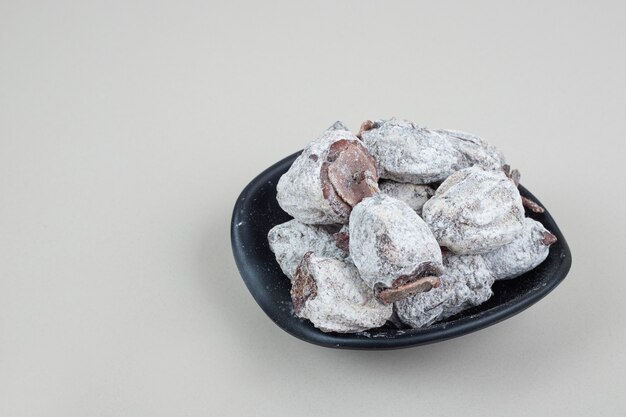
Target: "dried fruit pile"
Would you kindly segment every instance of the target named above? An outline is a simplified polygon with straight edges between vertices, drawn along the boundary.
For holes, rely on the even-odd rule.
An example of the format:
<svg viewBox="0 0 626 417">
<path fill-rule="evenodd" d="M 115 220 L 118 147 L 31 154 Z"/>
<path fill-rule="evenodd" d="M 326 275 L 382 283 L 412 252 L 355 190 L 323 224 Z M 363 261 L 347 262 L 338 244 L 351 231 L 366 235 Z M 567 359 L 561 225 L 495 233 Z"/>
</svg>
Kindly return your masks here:
<svg viewBox="0 0 626 417">
<path fill-rule="evenodd" d="M 492 294 L 491 287 L 495 280 L 514 278 L 534 268 L 544 261 L 556 238 L 538 222 L 525 216 L 525 210 L 541 212 L 542 208 L 519 194 L 519 171 L 510 169 L 499 151 L 475 135 L 452 130 L 431 130 L 408 121 L 392 119 L 364 122 L 355 136 L 339 121 L 306 147 L 276 186 L 279 205 L 295 219 L 276 226 L 268 234 L 269 243 L 283 272 L 292 280 L 291 293 L 295 314 L 312 322 L 315 327 L 327 332 L 357 332 L 382 326 L 390 320 L 419 329 L 486 301 Z"/>
</svg>

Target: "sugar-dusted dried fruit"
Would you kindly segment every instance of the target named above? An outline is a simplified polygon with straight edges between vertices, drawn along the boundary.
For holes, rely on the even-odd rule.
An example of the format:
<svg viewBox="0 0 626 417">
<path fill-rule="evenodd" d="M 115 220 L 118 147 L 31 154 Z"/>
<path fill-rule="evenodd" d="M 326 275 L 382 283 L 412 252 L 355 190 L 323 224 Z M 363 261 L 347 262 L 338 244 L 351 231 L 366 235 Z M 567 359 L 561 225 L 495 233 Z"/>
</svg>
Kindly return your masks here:
<svg viewBox="0 0 626 417">
<path fill-rule="evenodd" d="M 427 184 L 443 180 L 460 168 L 463 161 L 463 155 L 443 135 L 408 121 L 394 118 L 387 120 L 377 120 L 373 122 L 364 122 L 360 133 L 363 141 L 374 157 L 378 164 L 381 178 L 391 179 L 396 181 L 420 184 Z"/>
<path fill-rule="evenodd" d="M 426 291 L 438 284 L 437 278 L 442 272 L 442 255 L 438 244 L 428 227 L 420 217 L 403 201 L 379 193 L 364 200 L 354 208 L 350 217 L 349 228 L 349 247 L 351 257 L 366 284 L 375 291 L 378 297 L 385 302 L 392 302 L 421 291 Z"/>
<path fill-rule="evenodd" d="M 308 252 L 312 252 L 318 256 L 342 259 L 347 258 L 347 252 L 338 247 L 333 236 L 338 230 L 338 226 L 312 225 L 308 225 L 300 222 L 294 219 L 276 226 L 271 229 L 268 234 L 268 240 L 270 248 L 275 255 L 277 261 L 285 275 L 292 278 L 303 256 Z"/>
<path fill-rule="evenodd" d="M 432 231 L 440 245 L 446 247 L 456 254 L 469 254 L 486 253 L 512 241 L 522 230 L 524 219 L 524 211 L 518 189 L 501 170 L 495 171 L 487 171 L 475 166 L 458 171 L 445 180 L 439 187 L 434 196 L 425 203 L 422 210 L 422 216 Z"/>
<path fill-rule="evenodd" d="M 273 228 L 268 235 L 268 241 L 283 272 L 292 279 L 291 293 L 295 314 L 310 321 L 322 331 L 355 332 L 382 326 L 386 321 L 418 328 L 450 317 L 469 307 L 482 303 L 492 295 L 491 286 L 496 279 L 514 278 L 535 267 L 545 259 L 556 238 L 539 223 L 524 217 L 524 208 L 539 214 L 544 208 L 519 194 L 519 172 L 507 166 L 501 152 L 476 135 L 460 131 L 430 129 L 408 121 L 393 118 L 388 120 L 365 121 L 354 136 L 342 122 L 336 122 L 308 145 L 277 184 L 277 199 L 280 206 L 295 219 Z"/>
<path fill-rule="evenodd" d="M 362 331 L 368 329 L 382 326 L 392 314 L 392 306 L 383 304 L 375 298 L 373 292 L 361 279 L 355 265 L 335 259 L 315 256 L 310 251 L 303 258 L 297 269 L 292 285 L 291 294 L 295 314 L 299 317 L 310 320 L 314 326 L 325 332 L 337 332 L 346 333 Z"/>
<path fill-rule="evenodd" d="M 453 130 L 433 130 L 405 120 L 393 119 L 388 120 L 364 121 L 357 136 L 362 139 L 378 163 L 381 177 L 398 181 L 419 184 L 426 184 L 443 180 L 455 171 L 477 165 L 486 170 L 500 169 L 505 162 L 503 154 L 496 148 L 477 136 L 469 133 Z"/>
<path fill-rule="evenodd" d="M 379 183 L 380 192 L 387 195 L 403 201 L 419 214 L 421 214 L 422 208 L 426 201 L 436 193 L 434 189 L 427 185 L 421 185 L 409 183 L 402 183 L 391 180 L 381 180 Z"/>
<path fill-rule="evenodd" d="M 443 136 L 460 152 L 464 159 L 458 168 L 465 168 L 477 165 L 486 170 L 492 169 L 494 170 L 501 169 L 505 162 L 504 155 L 498 149 L 481 138 L 470 133 L 454 130 L 441 129 L 435 131 Z"/>
<path fill-rule="evenodd" d="M 359 139 L 346 130 L 327 130 L 320 137 L 309 144 L 288 170 L 280 179 L 277 185 L 277 199 L 282 209 L 301 222 L 309 224 L 322 224 L 347 223 L 352 207 L 358 203 L 365 197 L 372 195 L 373 191 L 368 184 L 368 180 L 375 182 L 379 179 L 375 161 Z"/>
<path fill-rule="evenodd" d="M 452 316 L 471 306 L 479 305 L 491 297 L 492 293 L 491 288 L 495 278 L 481 255 L 455 255 L 448 252 L 443 257 L 445 272 L 440 278 L 440 286 L 428 292 L 417 294 L 395 303 L 395 311 L 402 322 L 414 328 L 420 328 Z"/>
<path fill-rule="evenodd" d="M 497 279 L 507 279 L 514 278 L 536 267 L 546 259 L 549 253 L 549 249 L 552 244 L 556 242 L 556 237 L 551 233 L 539 222 L 526 217 L 522 231 L 517 235 L 513 241 L 494 250 L 483 255 L 486 263 Z"/>
</svg>

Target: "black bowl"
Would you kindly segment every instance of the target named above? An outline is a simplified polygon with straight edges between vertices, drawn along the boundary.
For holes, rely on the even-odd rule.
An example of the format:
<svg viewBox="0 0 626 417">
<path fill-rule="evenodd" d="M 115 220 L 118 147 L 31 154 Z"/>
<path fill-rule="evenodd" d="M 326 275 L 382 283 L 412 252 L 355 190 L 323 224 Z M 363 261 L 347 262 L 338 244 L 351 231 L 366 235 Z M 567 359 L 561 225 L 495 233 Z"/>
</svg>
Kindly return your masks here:
<svg viewBox="0 0 626 417">
<path fill-rule="evenodd" d="M 517 314 L 537 302 L 557 286 L 566 277 L 571 265 L 571 254 L 564 237 L 547 210 L 541 214 L 530 214 L 533 218 L 539 221 L 558 238 L 557 242 L 551 246 L 548 258 L 535 269 L 515 279 L 498 281 L 492 287 L 494 294 L 487 302 L 467 310 L 436 324 L 420 329 L 399 329 L 390 324 L 382 327 L 355 334 L 325 333 L 315 328 L 309 321 L 298 318 L 293 313 L 290 295 L 290 280 L 283 274 L 268 245 L 267 236 L 269 229 L 292 218 L 279 207 L 276 198 L 276 185 L 281 175 L 287 171 L 300 152 L 297 152 L 273 165 L 259 175 L 243 190 L 234 207 L 231 226 L 231 241 L 234 257 L 240 273 L 253 297 L 266 314 L 281 328 L 299 339 L 322 346 L 349 349 L 388 349 L 408 347 L 435 342 L 463 335 L 481 329 Z M 538 201 L 530 192 L 520 185 L 520 191 L 522 195 Z"/>
</svg>

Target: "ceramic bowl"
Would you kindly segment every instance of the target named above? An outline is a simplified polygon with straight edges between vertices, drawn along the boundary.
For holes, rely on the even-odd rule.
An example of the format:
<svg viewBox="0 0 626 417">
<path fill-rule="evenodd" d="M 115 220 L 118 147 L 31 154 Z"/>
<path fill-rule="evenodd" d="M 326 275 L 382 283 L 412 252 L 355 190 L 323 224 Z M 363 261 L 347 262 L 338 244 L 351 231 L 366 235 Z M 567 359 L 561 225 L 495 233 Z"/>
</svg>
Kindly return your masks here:
<svg viewBox="0 0 626 417">
<path fill-rule="evenodd" d="M 551 246 L 548 258 L 536 268 L 515 279 L 497 281 L 492 287 L 494 294 L 487 302 L 467 310 L 445 320 L 421 329 L 400 329 L 390 324 L 363 332 L 352 334 L 325 333 L 315 328 L 309 321 L 298 318 L 293 313 L 290 295 L 290 280 L 283 274 L 268 245 L 267 233 L 273 227 L 292 218 L 279 207 L 276 198 L 276 185 L 281 175 L 287 171 L 300 152 L 298 152 L 272 165 L 249 183 L 241 193 L 234 207 L 231 225 L 231 241 L 233 253 L 239 272 L 251 294 L 262 309 L 279 327 L 297 338 L 318 345 L 335 348 L 354 349 L 388 349 L 401 348 L 431 343 L 459 336 L 485 328 L 521 312 L 541 299 L 563 281 L 571 266 L 571 254 L 565 239 L 548 210 L 541 214 L 530 213 L 530 217 L 539 221 L 558 238 L 557 242 Z M 542 203 L 521 185 L 520 194 Z"/>
</svg>

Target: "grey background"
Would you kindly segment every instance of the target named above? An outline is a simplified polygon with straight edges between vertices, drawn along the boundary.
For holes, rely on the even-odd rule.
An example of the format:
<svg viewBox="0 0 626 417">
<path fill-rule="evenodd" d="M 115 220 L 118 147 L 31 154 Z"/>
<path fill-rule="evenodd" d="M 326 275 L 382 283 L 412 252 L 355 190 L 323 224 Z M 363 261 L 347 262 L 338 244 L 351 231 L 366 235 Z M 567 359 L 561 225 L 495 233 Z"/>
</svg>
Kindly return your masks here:
<svg viewBox="0 0 626 417">
<path fill-rule="evenodd" d="M 623 2 L 314 2 L 108 1 L 9 2 L 0 0 L 0 416 L 247 416 L 320 415 L 615 416 L 625 413 L 626 360 L 624 251 L 625 237 L 623 168 L 626 97 L 626 10 Z M 438 344 L 392 352 L 335 351 L 306 344 L 281 331 L 259 310 L 236 271 L 229 242 L 230 213 L 238 193 L 259 171 L 300 148 L 338 118 L 355 130 L 363 119 L 392 116 L 408 118 L 433 127 L 462 129 L 482 135 L 503 150 L 511 164 L 523 172 L 522 182 L 547 205 L 571 244 L 575 264 L 564 283 L 532 309 L 489 329 Z"/>
</svg>

